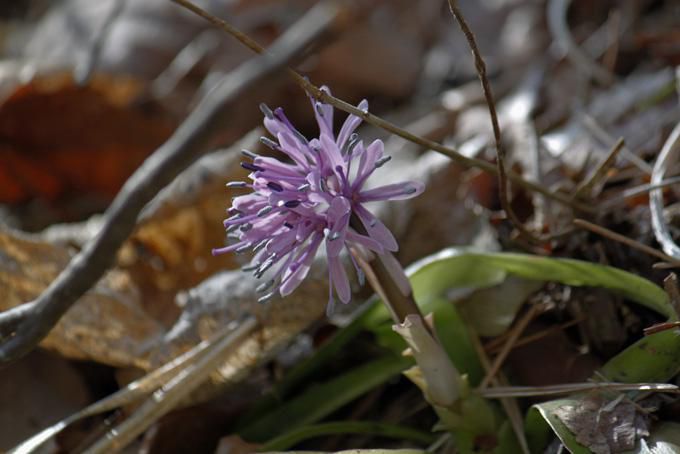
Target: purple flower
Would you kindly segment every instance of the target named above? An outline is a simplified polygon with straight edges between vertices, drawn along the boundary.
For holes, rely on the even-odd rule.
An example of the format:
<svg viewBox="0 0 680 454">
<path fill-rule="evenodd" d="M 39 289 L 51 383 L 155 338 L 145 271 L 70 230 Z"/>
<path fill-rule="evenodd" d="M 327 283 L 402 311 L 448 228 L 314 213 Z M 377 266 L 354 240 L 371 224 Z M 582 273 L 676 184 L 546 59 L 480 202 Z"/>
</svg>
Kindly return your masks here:
<svg viewBox="0 0 680 454">
<path fill-rule="evenodd" d="M 272 157 L 259 156 L 247 150 L 242 153 L 253 161 L 241 163 L 242 167 L 251 171 L 248 182 L 231 182 L 226 185 L 231 188 L 250 188 L 253 192 L 235 198 L 228 212 L 233 216 L 223 221 L 228 233 L 239 241 L 229 246 L 213 250 L 213 254 L 253 250 L 254 258 L 243 270 L 252 271 L 259 279 L 270 269 L 274 269 L 272 278 L 258 287 L 258 292 L 267 292 L 259 301 L 265 301 L 278 292 L 283 296 L 290 294 L 305 278 L 320 246 L 325 244 L 329 273 L 329 310 L 333 305 L 333 289 L 343 303 L 349 302 L 351 297 L 350 284 L 340 258 L 341 251 L 346 247 L 365 248 L 390 261 L 392 252 L 398 250 L 397 242 L 387 227 L 365 207 L 365 202 L 408 199 L 422 193 L 423 183 L 406 182 L 365 190 L 364 186 L 373 172 L 388 161 L 382 140 L 375 140 L 366 147 L 354 132 L 361 122 L 359 116 L 349 115 L 336 137 L 333 131 L 333 107 L 311 99 L 320 131 L 319 139 L 308 140 L 291 124 L 281 108 L 272 111 L 262 104 L 265 128 L 277 139 L 261 138 L 262 143 L 287 155 L 285 162 Z M 362 224 L 365 234 L 355 231 L 350 222 L 354 225 Z M 367 112 L 368 104 L 364 99 L 357 108 Z M 357 274 L 361 273 L 350 253 Z"/>
</svg>

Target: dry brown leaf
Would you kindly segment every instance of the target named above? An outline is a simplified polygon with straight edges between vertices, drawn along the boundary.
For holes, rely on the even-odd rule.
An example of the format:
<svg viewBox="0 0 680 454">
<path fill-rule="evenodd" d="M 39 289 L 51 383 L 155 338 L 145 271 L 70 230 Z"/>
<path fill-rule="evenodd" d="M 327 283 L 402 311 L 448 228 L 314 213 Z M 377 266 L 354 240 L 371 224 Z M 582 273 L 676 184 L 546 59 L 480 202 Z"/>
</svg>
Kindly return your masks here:
<svg viewBox="0 0 680 454">
<path fill-rule="evenodd" d="M 152 345 L 163 333 L 163 327 L 144 311 L 140 303 L 140 293 L 127 274 L 113 269 L 71 309 L 40 345 L 47 348 L 56 350 L 64 356 L 80 359 L 90 359 L 109 364 L 121 366 L 134 366 L 146 369 L 149 365 L 142 355 L 145 348 Z M 70 258 L 70 253 L 66 248 L 0 231 L 0 310 L 6 310 L 34 299 L 53 281 Z"/>
<path fill-rule="evenodd" d="M 557 408 L 554 413 L 568 428 L 575 436 L 578 442 L 587 447 L 596 454 L 610 454 L 623 452 L 633 449 L 638 438 L 649 434 L 646 423 L 643 418 L 638 417 L 635 404 L 631 400 L 624 399 L 609 401 L 600 396 L 592 395 L 583 399 L 575 406 L 567 405 Z"/>
</svg>

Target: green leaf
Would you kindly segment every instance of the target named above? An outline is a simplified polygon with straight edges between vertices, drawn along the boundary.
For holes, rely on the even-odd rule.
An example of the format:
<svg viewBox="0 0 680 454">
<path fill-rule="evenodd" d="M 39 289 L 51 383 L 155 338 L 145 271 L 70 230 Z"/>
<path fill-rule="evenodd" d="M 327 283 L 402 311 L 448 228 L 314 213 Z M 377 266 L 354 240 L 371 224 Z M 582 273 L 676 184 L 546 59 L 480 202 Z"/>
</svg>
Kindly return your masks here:
<svg viewBox="0 0 680 454">
<path fill-rule="evenodd" d="M 460 287 L 472 287 L 481 288 L 496 284 L 503 280 L 507 273 L 527 279 L 557 282 L 574 286 L 585 286 L 606 288 L 672 319 L 678 319 L 665 292 L 652 282 L 631 273 L 612 267 L 571 259 L 561 259 L 513 253 L 478 253 L 457 249 L 447 249 L 437 254 L 424 259 L 409 268 L 412 272 L 411 279 L 416 299 L 425 303 L 437 295 L 441 295 L 451 288 Z"/>
<path fill-rule="evenodd" d="M 239 432 L 242 437 L 248 441 L 265 442 L 289 430 L 314 423 L 350 402 L 359 396 L 395 376 L 413 363 L 410 359 L 396 356 L 388 356 L 358 367 L 328 382 L 311 387 L 303 394 L 287 402 L 278 408 Z"/>
<path fill-rule="evenodd" d="M 286 433 L 270 441 L 260 448 L 260 451 L 281 451 L 286 450 L 308 439 L 322 436 L 338 434 L 364 434 L 407 441 L 428 445 L 434 442 L 436 438 L 434 434 L 414 429 L 409 427 L 373 421 L 344 421 L 325 423 L 301 427 Z"/>
<path fill-rule="evenodd" d="M 600 372 L 608 380 L 626 383 L 647 382 L 665 382 L 680 372 L 680 337 L 675 329 L 653 334 L 642 338 L 609 360 L 603 367 Z"/>
<path fill-rule="evenodd" d="M 590 454 L 590 450 L 577 442 L 574 435 L 567 427 L 553 412 L 561 406 L 574 406 L 578 405 L 579 399 L 565 398 L 546 402 L 532 406 L 527 415 L 525 423 L 525 429 L 530 449 L 532 453 L 541 453 L 545 449 L 551 438 L 550 428 L 557 435 L 560 440 L 568 449 L 573 454 Z"/>
</svg>

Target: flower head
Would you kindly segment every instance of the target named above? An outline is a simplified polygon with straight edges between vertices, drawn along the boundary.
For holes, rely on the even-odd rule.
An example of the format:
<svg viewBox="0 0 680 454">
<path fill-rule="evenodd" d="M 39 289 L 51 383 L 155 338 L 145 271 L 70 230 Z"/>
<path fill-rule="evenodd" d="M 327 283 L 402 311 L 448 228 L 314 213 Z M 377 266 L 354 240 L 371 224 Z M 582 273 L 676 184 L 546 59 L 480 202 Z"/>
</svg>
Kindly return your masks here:
<svg viewBox="0 0 680 454">
<path fill-rule="evenodd" d="M 333 290 L 344 304 L 351 299 L 350 285 L 340 255 L 344 247 L 362 247 L 381 255 L 399 249 L 396 240 L 386 226 L 365 207 L 365 202 L 408 199 L 422 193 L 424 186 L 417 182 L 405 182 L 365 190 L 366 182 L 376 169 L 390 160 L 384 155 L 384 142 L 376 140 L 366 146 L 354 132 L 361 122 L 359 116 L 349 115 L 336 137 L 333 130 L 333 107 L 311 99 L 320 132 L 318 138 L 308 140 L 293 126 L 280 108 L 273 111 L 262 104 L 265 128 L 277 139 L 261 138 L 262 143 L 287 156 L 285 162 L 273 157 L 260 156 L 246 150 L 242 153 L 252 161 L 241 163 L 242 167 L 251 171 L 248 182 L 231 182 L 226 185 L 231 188 L 251 188 L 252 192 L 235 198 L 229 211 L 230 217 L 223 222 L 228 232 L 238 240 L 234 244 L 213 250 L 213 254 L 254 251 L 252 261 L 243 269 L 251 271 L 259 278 L 272 268 L 273 276 L 257 288 L 259 292 L 267 292 L 260 300 L 267 300 L 277 292 L 284 296 L 290 294 L 306 277 L 319 248 L 323 244 L 327 252 L 329 275 L 329 307 L 333 306 Z M 357 107 L 367 112 L 368 103 L 364 100 Z M 362 274 L 350 254 L 357 273 Z"/>
</svg>

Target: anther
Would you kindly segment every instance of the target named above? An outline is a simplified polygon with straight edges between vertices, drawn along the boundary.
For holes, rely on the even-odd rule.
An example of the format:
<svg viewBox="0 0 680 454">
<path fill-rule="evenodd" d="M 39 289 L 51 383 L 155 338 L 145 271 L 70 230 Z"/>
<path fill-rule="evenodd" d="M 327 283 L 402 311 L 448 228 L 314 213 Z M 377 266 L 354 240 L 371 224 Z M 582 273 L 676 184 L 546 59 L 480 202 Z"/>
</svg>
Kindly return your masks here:
<svg viewBox="0 0 680 454">
<path fill-rule="evenodd" d="M 259 298 L 258 298 L 257 302 L 262 304 L 267 302 L 269 301 L 275 296 L 275 292 L 271 292 L 267 294 Z"/>
<path fill-rule="evenodd" d="M 252 159 L 259 157 L 260 156 L 251 151 L 245 149 L 241 149 L 241 154 L 245 157 Z"/>
<path fill-rule="evenodd" d="M 241 267 L 241 269 L 242 271 L 247 272 L 253 271 L 259 268 L 261 264 L 259 263 L 252 263 Z"/>
<path fill-rule="evenodd" d="M 275 182 L 268 182 L 267 185 L 267 187 L 274 191 L 278 192 L 282 192 L 283 191 L 283 187 L 279 184 Z"/>
<path fill-rule="evenodd" d="M 272 279 L 257 286 L 255 290 L 258 293 L 262 293 L 266 291 L 274 285 L 275 281 L 276 280 Z"/>
<path fill-rule="evenodd" d="M 264 136 L 259 139 L 262 144 L 272 149 L 277 151 L 280 150 L 279 144 L 273 140 L 267 137 L 264 137 Z"/>
<path fill-rule="evenodd" d="M 274 117 L 274 115 L 272 111 L 265 103 L 261 103 L 259 106 L 260 109 L 263 114 L 269 119 L 275 118 Z"/>
<path fill-rule="evenodd" d="M 381 167 L 392 159 L 392 157 L 388 155 L 389 156 L 385 156 L 377 160 L 375 164 L 375 168 L 377 168 Z"/>
<path fill-rule="evenodd" d="M 249 185 L 245 182 L 241 181 L 231 181 L 233 182 L 228 182 L 226 185 L 227 188 L 244 188 L 248 186 Z"/>
<path fill-rule="evenodd" d="M 271 206 L 265 206 L 257 212 L 257 216 L 260 217 L 262 217 L 270 213 L 273 209 L 273 207 Z"/>
<path fill-rule="evenodd" d="M 246 244 L 236 249 L 235 252 L 238 254 L 244 253 L 250 249 L 250 244 Z"/>
<path fill-rule="evenodd" d="M 255 172 L 264 170 L 263 168 L 254 164 L 243 162 L 240 163 L 240 164 L 242 168 Z"/>
<path fill-rule="evenodd" d="M 301 192 L 305 192 L 309 190 L 310 189 L 310 185 L 309 183 L 305 183 L 297 188 L 297 190 Z"/>
<path fill-rule="evenodd" d="M 286 201 L 284 204 L 285 207 L 290 208 L 294 208 L 300 205 L 301 202 L 297 200 L 289 200 L 291 201 Z"/>
</svg>

